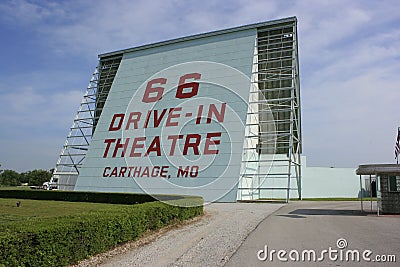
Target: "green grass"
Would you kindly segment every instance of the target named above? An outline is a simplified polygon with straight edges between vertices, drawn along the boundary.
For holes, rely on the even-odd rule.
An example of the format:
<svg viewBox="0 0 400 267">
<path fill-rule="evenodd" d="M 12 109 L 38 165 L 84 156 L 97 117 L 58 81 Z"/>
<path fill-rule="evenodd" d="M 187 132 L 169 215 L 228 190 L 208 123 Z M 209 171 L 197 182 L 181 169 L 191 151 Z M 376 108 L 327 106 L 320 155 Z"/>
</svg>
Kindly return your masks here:
<svg viewBox="0 0 400 267">
<path fill-rule="evenodd" d="M 342 198 L 338 197 L 340 198 L 305 198 L 302 200 L 309 201 L 360 201 L 360 198 Z M 365 197 L 364 196 L 363 201 L 369 201 L 372 199 L 369 197 Z M 376 201 L 376 198 L 372 198 L 373 201 Z"/>
<path fill-rule="evenodd" d="M 72 202 L 39 200 L 19 199 L 10 199 L 0 198 L 0 225 L 3 226 L 10 225 L 16 223 L 22 223 L 34 219 L 41 219 L 59 217 L 82 214 L 82 213 L 103 211 L 106 212 L 122 206 L 129 206 L 127 205 L 80 202 Z M 17 208 L 16 202 L 21 200 L 22 206 Z"/>
<path fill-rule="evenodd" d="M 108 250 L 115 246 L 140 237 L 147 233 L 168 225 L 180 222 L 194 217 L 203 214 L 203 206 L 191 207 L 196 203 L 204 202 L 201 198 L 191 197 L 167 198 L 170 205 L 157 201 L 135 204 L 118 204 L 40 200 L 9 198 L 0 198 L 0 266 L 69 266 L 83 259 Z M 22 201 L 21 207 L 17 207 L 16 201 Z M 101 200 L 107 197 L 100 196 Z"/>
<path fill-rule="evenodd" d="M 350 198 L 336 197 L 334 198 L 303 198 L 302 201 L 354 201 L 360 201 L 360 198 Z M 267 200 L 274 201 L 284 201 L 287 199 L 279 198 L 263 198 L 259 200 L 264 200 L 269 201 Z M 369 197 L 365 197 L 364 196 L 363 201 L 369 201 L 372 199 Z M 302 200 L 300 200 L 296 198 L 291 198 L 290 201 L 300 201 Z M 376 198 L 372 198 L 373 201 L 376 201 Z"/>
<path fill-rule="evenodd" d="M 4 186 L 0 185 L 0 190 L 34 190 L 29 188 L 31 187 L 27 186 Z"/>
</svg>

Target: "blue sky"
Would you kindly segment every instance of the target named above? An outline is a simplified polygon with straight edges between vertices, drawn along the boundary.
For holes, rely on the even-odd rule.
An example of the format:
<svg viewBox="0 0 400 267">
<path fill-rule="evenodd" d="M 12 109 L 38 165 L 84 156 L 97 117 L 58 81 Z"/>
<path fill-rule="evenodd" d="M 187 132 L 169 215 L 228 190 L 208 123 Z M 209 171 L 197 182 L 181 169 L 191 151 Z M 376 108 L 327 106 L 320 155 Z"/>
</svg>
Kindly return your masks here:
<svg viewBox="0 0 400 267">
<path fill-rule="evenodd" d="M 48 169 L 54 167 L 68 131 L 96 64 L 98 54 L 178 37 L 297 15 L 298 20 L 304 151 L 309 166 L 355 167 L 362 163 L 394 163 L 394 146 L 397 128 L 400 124 L 400 14 L 397 1 L 281 1 L 257 1 L 253 0 L 215 1 L 124 0 L 104 1 L 9 1 L 5 0 L 0 2 L 0 56 L 1 60 L 0 83 L 0 163 L 3 169 L 12 169 L 23 171 L 39 168 Z"/>
</svg>

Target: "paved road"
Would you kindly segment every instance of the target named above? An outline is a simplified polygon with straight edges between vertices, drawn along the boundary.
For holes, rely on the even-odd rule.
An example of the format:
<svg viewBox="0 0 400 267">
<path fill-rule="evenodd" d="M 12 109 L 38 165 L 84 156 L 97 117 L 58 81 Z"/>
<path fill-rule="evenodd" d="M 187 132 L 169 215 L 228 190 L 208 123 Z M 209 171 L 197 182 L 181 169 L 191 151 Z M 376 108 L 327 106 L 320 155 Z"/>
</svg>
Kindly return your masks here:
<svg viewBox="0 0 400 267">
<path fill-rule="evenodd" d="M 223 266 L 246 238 L 250 232 L 254 230 L 258 224 L 275 211 L 284 205 L 282 204 L 260 203 L 214 203 L 205 207 L 205 216 L 196 222 L 170 231 L 157 237 L 154 241 L 134 249 L 128 249 L 123 253 L 104 259 L 100 262 L 88 261 L 86 265 L 84 262 L 78 266 L 100 266 L 104 267 L 125 266 Z"/>
<path fill-rule="evenodd" d="M 359 202 L 293 202 L 283 207 L 265 219 L 258 226 L 246 239 L 240 247 L 225 265 L 229 267 L 236 266 L 400 266 L 400 216 L 381 216 L 371 215 L 365 216 L 360 213 Z M 303 250 L 316 250 L 316 259 L 320 258 L 323 250 L 328 250 L 331 246 L 331 255 L 327 252 L 323 254 L 323 260 L 319 262 L 311 262 L 307 260 L 303 262 L 297 262 L 291 259 L 296 259 L 296 251 L 298 252 L 300 261 Z M 373 261 L 378 254 L 396 256 L 397 263 L 384 263 Z M 282 251 L 282 259 L 287 258 L 287 262 L 279 261 L 275 252 L 270 258 L 271 250 L 286 250 L 285 256 Z M 336 242 L 341 238 L 347 241 L 347 247 L 339 249 Z M 355 250 L 360 251 L 360 262 L 352 261 L 352 251 L 356 254 Z M 366 258 L 370 258 L 371 262 L 367 262 L 362 259 L 362 253 L 366 250 L 370 250 L 372 255 L 365 254 Z M 257 253 L 262 250 L 259 255 L 261 259 L 265 258 L 266 245 L 268 249 L 268 257 L 263 261 L 258 260 Z M 308 259 L 309 252 L 305 252 L 305 258 Z M 346 263 L 346 253 L 350 260 Z M 344 240 L 338 245 L 342 248 Z M 344 256 L 340 261 L 340 254 Z"/>
</svg>

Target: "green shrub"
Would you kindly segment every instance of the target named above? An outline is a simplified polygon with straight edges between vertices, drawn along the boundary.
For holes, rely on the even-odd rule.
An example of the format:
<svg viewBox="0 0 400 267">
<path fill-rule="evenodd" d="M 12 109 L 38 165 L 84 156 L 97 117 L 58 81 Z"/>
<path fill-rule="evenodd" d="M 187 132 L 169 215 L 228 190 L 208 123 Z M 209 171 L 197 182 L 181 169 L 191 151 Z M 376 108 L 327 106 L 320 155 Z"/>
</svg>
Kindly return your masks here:
<svg viewBox="0 0 400 267">
<path fill-rule="evenodd" d="M 181 201 L 185 203 L 202 202 L 201 198 L 188 198 L 180 200 L 173 200 L 175 205 L 171 205 L 155 201 L 136 205 L 116 205 L 115 209 L 108 209 L 106 213 L 102 210 L 63 217 L 47 218 L 33 218 L 22 224 L 14 224 L 0 227 L 0 266 L 68 266 L 88 257 L 108 250 L 117 245 L 137 238 L 147 231 L 154 230 L 172 223 L 201 215 L 203 211 L 203 206 L 182 207 L 177 205 Z"/>
<path fill-rule="evenodd" d="M 43 200 L 56 200 L 60 201 L 83 202 L 105 203 L 116 204 L 133 204 L 149 202 L 154 201 L 161 199 L 166 201 L 171 200 L 176 200 L 183 199 L 183 196 L 163 195 L 158 195 L 153 196 L 145 194 L 123 193 L 115 193 L 93 192 L 65 191 L 49 190 L 21 190 L 5 189 L 0 191 L 0 198 L 11 198 Z"/>
</svg>

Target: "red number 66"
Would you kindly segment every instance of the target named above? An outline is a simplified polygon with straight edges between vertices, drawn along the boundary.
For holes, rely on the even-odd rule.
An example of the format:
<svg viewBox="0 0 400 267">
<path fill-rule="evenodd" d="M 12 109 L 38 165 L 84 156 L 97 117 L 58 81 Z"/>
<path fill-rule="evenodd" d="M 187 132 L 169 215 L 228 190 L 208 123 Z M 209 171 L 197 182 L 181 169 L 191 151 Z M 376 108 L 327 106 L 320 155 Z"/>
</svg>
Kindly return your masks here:
<svg viewBox="0 0 400 267">
<path fill-rule="evenodd" d="M 200 73 L 190 73 L 180 77 L 175 97 L 181 99 L 190 98 L 198 94 L 199 82 L 190 82 L 186 83 L 186 80 L 191 79 L 198 80 L 202 77 Z M 158 78 L 150 81 L 148 83 L 142 99 L 142 102 L 148 103 L 155 102 L 161 99 L 164 91 L 164 87 L 158 86 L 153 86 L 158 84 L 163 85 L 167 83 L 167 78 Z M 184 89 L 190 89 L 189 91 Z"/>
</svg>

